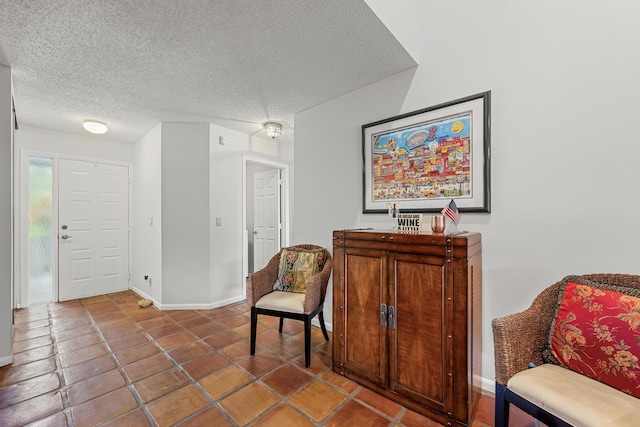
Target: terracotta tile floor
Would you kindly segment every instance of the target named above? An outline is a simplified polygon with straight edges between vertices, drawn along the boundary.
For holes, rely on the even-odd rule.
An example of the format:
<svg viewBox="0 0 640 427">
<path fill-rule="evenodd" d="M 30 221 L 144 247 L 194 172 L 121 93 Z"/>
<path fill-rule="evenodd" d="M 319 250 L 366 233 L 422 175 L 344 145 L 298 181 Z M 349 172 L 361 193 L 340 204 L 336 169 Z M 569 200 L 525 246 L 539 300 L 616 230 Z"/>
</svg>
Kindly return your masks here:
<svg viewBox="0 0 640 427">
<path fill-rule="evenodd" d="M 363 426 L 436 426 L 440 425 L 360 386 L 331 371 L 331 342 L 325 342 L 320 331 L 315 327 L 312 336 L 312 361 L 310 369 L 304 367 L 302 322 L 286 320 L 283 334 L 277 333 L 278 319 L 260 316 L 257 354 L 249 357 L 249 306 L 244 302 L 213 310 L 159 311 L 152 307 L 142 309 L 136 305 L 140 297 L 130 291 L 33 307 L 16 311 L 14 334 L 14 364 L 0 368 L 0 425 L 5 426 L 191 426 Z M 493 397 L 484 393 L 476 415 L 475 427 L 484 427 L 493 425 Z M 516 412 L 512 417 L 512 426 L 526 427 L 535 425 L 531 419 Z"/>
</svg>

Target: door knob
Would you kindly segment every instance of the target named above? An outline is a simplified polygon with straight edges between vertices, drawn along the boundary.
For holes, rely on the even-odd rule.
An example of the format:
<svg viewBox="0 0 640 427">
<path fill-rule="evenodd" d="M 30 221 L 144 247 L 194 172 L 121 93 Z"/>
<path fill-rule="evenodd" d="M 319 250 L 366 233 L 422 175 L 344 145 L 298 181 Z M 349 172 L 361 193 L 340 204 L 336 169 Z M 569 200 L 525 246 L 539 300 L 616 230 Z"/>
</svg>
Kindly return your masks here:
<svg viewBox="0 0 640 427">
<path fill-rule="evenodd" d="M 253 234 L 256 235 L 259 233 L 257 231 L 253 231 Z"/>
<path fill-rule="evenodd" d="M 73 236 L 68 235 L 63 235 L 60 237 L 64 240 L 68 239 L 69 238 Z"/>
</svg>

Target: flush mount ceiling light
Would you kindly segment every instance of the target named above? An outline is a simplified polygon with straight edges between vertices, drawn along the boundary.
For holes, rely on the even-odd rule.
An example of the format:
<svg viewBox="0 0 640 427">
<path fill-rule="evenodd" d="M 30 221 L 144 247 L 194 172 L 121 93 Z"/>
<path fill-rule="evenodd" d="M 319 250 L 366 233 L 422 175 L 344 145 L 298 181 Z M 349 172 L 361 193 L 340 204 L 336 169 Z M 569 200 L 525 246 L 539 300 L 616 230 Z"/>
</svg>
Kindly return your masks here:
<svg viewBox="0 0 640 427">
<path fill-rule="evenodd" d="M 282 134 L 282 126 L 280 123 L 274 122 L 267 122 L 263 124 L 263 128 L 265 129 L 267 135 L 274 139 Z"/>
<path fill-rule="evenodd" d="M 107 132 L 108 128 L 106 124 L 104 123 L 93 120 L 84 120 L 83 125 L 84 129 L 88 131 L 89 132 L 96 134 L 102 134 L 106 132 Z"/>
</svg>

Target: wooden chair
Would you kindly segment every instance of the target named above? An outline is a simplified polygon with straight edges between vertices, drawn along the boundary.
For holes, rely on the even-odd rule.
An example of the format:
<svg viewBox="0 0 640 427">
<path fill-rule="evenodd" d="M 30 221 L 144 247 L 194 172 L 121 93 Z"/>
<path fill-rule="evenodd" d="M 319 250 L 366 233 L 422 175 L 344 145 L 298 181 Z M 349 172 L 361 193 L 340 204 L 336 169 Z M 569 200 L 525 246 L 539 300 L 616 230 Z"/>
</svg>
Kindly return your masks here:
<svg viewBox="0 0 640 427">
<path fill-rule="evenodd" d="M 264 268 L 250 275 L 247 280 L 247 298 L 251 305 L 251 323 L 250 354 L 255 355 L 258 314 L 279 317 L 279 332 L 282 333 L 284 318 L 304 321 L 305 347 L 305 366 L 310 367 L 311 345 L 311 321 L 317 314 L 325 340 L 329 341 L 329 337 L 324 322 L 323 307 L 328 283 L 332 268 L 332 260 L 328 251 L 324 248 L 314 245 L 305 244 L 284 248 L 272 257 Z M 281 256 L 286 249 L 285 255 L 297 252 L 315 253 L 324 259 L 323 265 L 319 265 L 318 273 L 310 277 L 304 282 L 305 289 L 304 293 L 274 290 L 274 285 L 283 276 Z"/>
</svg>

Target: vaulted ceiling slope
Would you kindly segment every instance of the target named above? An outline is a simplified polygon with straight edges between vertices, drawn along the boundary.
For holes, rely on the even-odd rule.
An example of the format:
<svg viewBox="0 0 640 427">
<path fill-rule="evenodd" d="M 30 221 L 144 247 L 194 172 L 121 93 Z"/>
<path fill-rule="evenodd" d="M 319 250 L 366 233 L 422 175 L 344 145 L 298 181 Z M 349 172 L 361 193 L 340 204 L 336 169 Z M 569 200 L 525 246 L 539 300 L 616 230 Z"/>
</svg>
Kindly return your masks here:
<svg viewBox="0 0 640 427">
<path fill-rule="evenodd" d="M 269 120 L 284 121 L 290 126 L 295 113 L 417 65 L 413 59 L 363 0 L 0 0 L 0 63 L 12 67 L 18 124 L 72 133 L 85 133 L 80 124 L 86 117 L 107 122 L 111 129 L 104 137 L 133 143 L 161 121 L 209 122 L 247 133 L 259 132 L 262 123 Z"/>
</svg>

